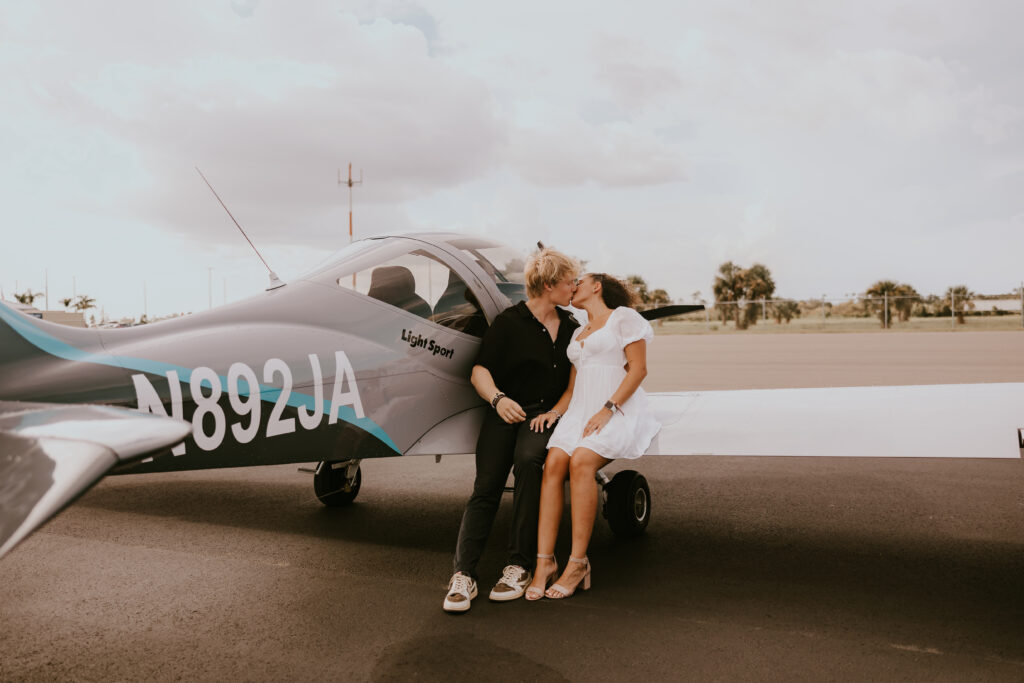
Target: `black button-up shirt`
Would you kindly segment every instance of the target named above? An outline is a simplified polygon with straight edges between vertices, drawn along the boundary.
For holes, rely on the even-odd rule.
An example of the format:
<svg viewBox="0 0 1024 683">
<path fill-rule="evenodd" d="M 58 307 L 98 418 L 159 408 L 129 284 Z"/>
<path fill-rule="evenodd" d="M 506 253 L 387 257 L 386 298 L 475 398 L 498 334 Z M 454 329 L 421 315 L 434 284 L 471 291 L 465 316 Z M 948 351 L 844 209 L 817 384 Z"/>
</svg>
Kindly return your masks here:
<svg viewBox="0 0 1024 683">
<path fill-rule="evenodd" d="M 566 352 L 570 337 L 579 324 L 569 311 L 556 307 L 560 322 L 556 338 L 553 343 L 547 328 L 533 316 L 525 302 L 519 302 L 499 314 L 484 336 L 476 364 L 485 367 L 491 374 L 498 389 L 525 408 L 552 407 L 566 390 L 571 365 Z"/>
</svg>

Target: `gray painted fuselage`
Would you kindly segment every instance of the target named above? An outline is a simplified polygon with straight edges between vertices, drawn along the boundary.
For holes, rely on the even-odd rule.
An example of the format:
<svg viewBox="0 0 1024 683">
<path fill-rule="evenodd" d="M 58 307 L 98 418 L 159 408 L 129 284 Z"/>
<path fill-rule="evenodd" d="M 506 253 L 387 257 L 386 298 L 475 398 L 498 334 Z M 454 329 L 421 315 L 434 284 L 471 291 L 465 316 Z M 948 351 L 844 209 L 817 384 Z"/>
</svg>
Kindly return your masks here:
<svg viewBox="0 0 1024 683">
<path fill-rule="evenodd" d="M 355 249 L 294 282 L 224 307 L 144 326 L 113 330 L 75 329 L 33 320 L 4 308 L 0 315 L 0 400 L 118 405 L 181 418 L 193 424 L 192 436 L 173 454 L 131 466 L 130 471 L 161 471 L 393 456 L 411 453 L 470 453 L 483 404 L 467 380 L 479 347 L 480 326 L 470 334 L 443 323 L 441 315 L 417 314 L 342 285 L 351 272 L 372 270 L 374 249 Z M 406 249 L 445 266 L 469 287 L 464 300 L 471 302 L 484 328 L 510 301 L 504 292 L 516 289 L 514 283 L 502 283 L 471 257 L 448 242 L 455 235 L 416 235 L 382 238 L 388 255 Z"/>
</svg>

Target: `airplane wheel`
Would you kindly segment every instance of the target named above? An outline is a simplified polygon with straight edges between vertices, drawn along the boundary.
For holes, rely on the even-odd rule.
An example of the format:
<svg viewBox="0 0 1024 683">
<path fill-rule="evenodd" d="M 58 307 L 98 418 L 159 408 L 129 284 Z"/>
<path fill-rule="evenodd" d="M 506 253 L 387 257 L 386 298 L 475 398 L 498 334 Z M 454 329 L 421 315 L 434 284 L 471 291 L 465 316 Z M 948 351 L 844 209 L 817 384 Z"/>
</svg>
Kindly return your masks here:
<svg viewBox="0 0 1024 683">
<path fill-rule="evenodd" d="M 347 480 L 346 475 L 347 467 L 333 468 L 329 462 L 321 462 L 314 476 L 314 488 L 316 496 L 325 505 L 331 507 L 343 506 L 351 504 L 358 494 L 361 484 L 361 468 L 357 468 L 348 491 L 345 490 Z"/>
<path fill-rule="evenodd" d="M 646 478 L 634 470 L 625 470 L 617 473 L 605 487 L 607 498 L 602 511 L 611 529 L 616 535 L 624 537 L 635 537 L 643 534 L 649 522 L 651 514 L 651 494 Z"/>
</svg>

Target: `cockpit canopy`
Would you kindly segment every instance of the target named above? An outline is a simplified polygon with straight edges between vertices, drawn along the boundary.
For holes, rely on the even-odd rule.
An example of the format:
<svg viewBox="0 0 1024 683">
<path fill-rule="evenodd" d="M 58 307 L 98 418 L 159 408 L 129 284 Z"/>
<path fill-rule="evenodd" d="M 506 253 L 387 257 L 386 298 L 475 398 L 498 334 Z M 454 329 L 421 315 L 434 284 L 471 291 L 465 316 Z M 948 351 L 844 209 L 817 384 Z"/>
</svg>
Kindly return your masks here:
<svg viewBox="0 0 1024 683">
<path fill-rule="evenodd" d="M 479 297 L 489 297 L 497 311 L 526 298 L 524 279 L 525 256 L 514 249 L 484 238 L 455 235 L 412 235 L 400 237 L 371 238 L 354 242 L 302 278 L 334 283 L 338 286 L 378 300 L 435 323 L 469 335 L 481 336 L 489 324 Z M 466 285 L 470 282 L 482 281 L 488 292 Z"/>
</svg>

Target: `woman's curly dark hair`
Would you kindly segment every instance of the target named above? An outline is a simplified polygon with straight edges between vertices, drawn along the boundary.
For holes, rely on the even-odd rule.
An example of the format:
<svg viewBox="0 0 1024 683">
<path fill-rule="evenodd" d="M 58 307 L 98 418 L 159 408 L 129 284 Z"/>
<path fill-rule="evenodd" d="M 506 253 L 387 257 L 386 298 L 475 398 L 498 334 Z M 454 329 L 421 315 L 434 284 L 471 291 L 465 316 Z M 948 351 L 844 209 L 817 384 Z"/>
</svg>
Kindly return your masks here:
<svg viewBox="0 0 1024 683">
<path fill-rule="evenodd" d="M 589 277 L 602 284 L 601 295 L 604 304 L 612 309 L 622 306 L 634 308 L 638 302 L 638 297 L 633 289 L 625 282 L 605 273 L 588 273 Z"/>
</svg>

